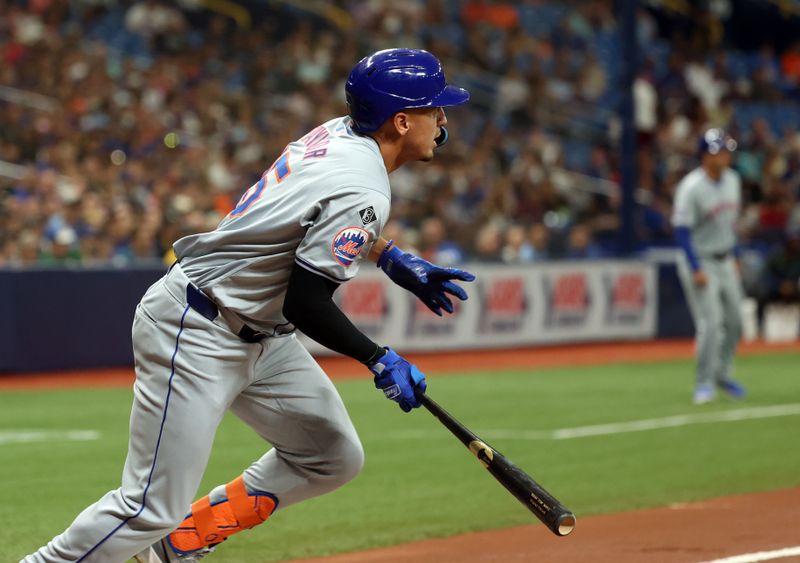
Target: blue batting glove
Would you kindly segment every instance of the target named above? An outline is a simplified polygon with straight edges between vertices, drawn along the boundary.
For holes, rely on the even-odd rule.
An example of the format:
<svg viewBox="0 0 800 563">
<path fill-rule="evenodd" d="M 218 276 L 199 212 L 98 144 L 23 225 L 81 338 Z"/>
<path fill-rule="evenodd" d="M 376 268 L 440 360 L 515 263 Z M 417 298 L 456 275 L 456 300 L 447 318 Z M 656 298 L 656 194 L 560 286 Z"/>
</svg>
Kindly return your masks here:
<svg viewBox="0 0 800 563">
<path fill-rule="evenodd" d="M 387 347 L 384 355 L 367 366 L 374 375 L 375 388 L 382 389 L 387 398 L 396 402 L 404 412 L 408 412 L 413 408 L 418 408 L 420 404 L 415 395 L 414 389 L 418 388 L 424 393 L 427 387 L 424 374 L 415 366 L 411 364 Z"/>
<path fill-rule="evenodd" d="M 453 295 L 463 301 L 469 299 L 466 291 L 451 280 L 457 280 L 471 282 L 476 278 L 473 274 L 456 268 L 442 268 L 410 253 L 404 252 L 390 241 L 379 258 L 377 264 L 390 278 L 395 283 L 413 293 L 432 311 L 442 317 L 442 309 L 449 313 L 453 312 L 453 304 L 447 294 Z"/>
</svg>

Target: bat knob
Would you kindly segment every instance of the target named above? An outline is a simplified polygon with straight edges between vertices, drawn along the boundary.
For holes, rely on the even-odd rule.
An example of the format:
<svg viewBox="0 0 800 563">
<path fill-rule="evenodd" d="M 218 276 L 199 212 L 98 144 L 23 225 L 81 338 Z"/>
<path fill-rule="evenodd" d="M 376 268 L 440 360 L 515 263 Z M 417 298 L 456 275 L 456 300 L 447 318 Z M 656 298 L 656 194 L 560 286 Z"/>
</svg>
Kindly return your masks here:
<svg viewBox="0 0 800 563">
<path fill-rule="evenodd" d="M 569 513 L 559 516 L 557 523 L 557 532 L 559 536 L 565 536 L 569 534 L 574 530 L 576 521 L 574 514 Z"/>
</svg>

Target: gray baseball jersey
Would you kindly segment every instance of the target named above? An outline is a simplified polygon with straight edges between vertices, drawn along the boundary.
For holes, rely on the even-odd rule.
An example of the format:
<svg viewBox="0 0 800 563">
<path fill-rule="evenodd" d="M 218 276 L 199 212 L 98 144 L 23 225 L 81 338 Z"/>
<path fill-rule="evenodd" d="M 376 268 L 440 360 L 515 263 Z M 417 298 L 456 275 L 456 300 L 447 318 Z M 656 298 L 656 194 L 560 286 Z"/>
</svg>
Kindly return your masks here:
<svg viewBox="0 0 800 563">
<path fill-rule="evenodd" d="M 223 220 L 215 231 L 187 236 L 174 243 L 175 252 L 185 273 L 222 307 L 234 313 L 254 328 L 268 333 L 287 323 L 281 312 L 289 276 L 294 262 L 331 280 L 342 283 L 356 275 L 360 263 L 386 223 L 390 210 L 390 189 L 388 175 L 376 142 L 369 137 L 356 135 L 349 127 L 350 117 L 332 119 L 288 146 L 280 157 L 242 197 L 233 211 Z"/>
<path fill-rule="evenodd" d="M 692 242 L 696 252 L 701 257 L 731 251 L 735 245 L 735 224 L 740 212 L 741 202 L 741 182 L 738 174 L 730 169 L 724 170 L 718 183 L 706 174 L 703 168 L 699 167 L 686 175 L 678 185 L 675 196 L 672 222 L 674 226 L 688 227 L 692 233 Z"/>
</svg>

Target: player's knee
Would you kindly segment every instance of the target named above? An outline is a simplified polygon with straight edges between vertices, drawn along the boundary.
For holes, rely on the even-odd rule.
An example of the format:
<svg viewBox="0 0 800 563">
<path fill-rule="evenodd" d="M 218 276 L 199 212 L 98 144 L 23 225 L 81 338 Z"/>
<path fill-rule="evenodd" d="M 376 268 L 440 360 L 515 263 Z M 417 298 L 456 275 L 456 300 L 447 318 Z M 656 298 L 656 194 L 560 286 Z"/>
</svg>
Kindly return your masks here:
<svg viewBox="0 0 800 563">
<path fill-rule="evenodd" d="M 335 482 L 334 486 L 338 486 L 351 480 L 359 474 L 364 464 L 364 450 L 357 433 L 355 429 L 348 419 L 342 420 L 320 419 L 317 429 L 321 438 L 318 442 L 322 448 L 318 453 L 318 459 L 321 463 L 313 463 L 314 467 L 308 467 L 316 476 L 318 480 Z"/>
<path fill-rule="evenodd" d="M 314 464 L 315 467 L 308 467 L 309 473 L 313 475 L 312 479 L 329 491 L 347 483 L 359 474 L 364 464 L 364 449 L 354 432 L 352 435 L 343 435 L 338 439 L 331 441 L 326 451 L 322 452 L 323 463 Z"/>
<path fill-rule="evenodd" d="M 361 471 L 363 467 L 365 456 L 362 444 L 355 435 L 342 440 L 337 449 L 338 450 L 332 459 L 332 469 L 335 476 L 336 480 L 343 484 L 355 478 Z"/>
</svg>

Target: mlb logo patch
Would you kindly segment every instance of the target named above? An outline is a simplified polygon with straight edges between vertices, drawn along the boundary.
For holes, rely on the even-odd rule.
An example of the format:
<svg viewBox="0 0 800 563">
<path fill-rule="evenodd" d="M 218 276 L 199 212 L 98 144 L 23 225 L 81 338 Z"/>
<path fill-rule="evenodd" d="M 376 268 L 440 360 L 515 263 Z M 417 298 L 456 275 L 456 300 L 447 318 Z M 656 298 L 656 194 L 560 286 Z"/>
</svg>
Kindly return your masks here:
<svg viewBox="0 0 800 563">
<path fill-rule="evenodd" d="M 369 207 L 363 209 L 359 211 L 359 214 L 362 222 L 365 226 L 375 221 L 377 217 L 373 207 L 369 205 Z"/>
<path fill-rule="evenodd" d="M 363 229 L 356 227 L 349 227 L 342 230 L 335 236 L 332 247 L 332 252 L 336 261 L 348 268 L 359 254 L 369 238 L 368 232 Z"/>
</svg>

